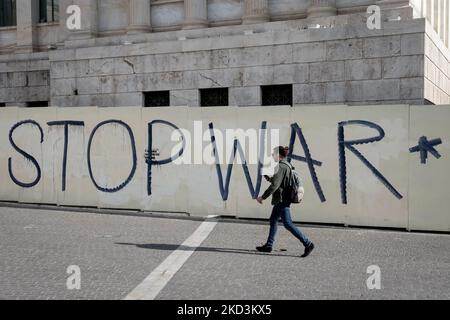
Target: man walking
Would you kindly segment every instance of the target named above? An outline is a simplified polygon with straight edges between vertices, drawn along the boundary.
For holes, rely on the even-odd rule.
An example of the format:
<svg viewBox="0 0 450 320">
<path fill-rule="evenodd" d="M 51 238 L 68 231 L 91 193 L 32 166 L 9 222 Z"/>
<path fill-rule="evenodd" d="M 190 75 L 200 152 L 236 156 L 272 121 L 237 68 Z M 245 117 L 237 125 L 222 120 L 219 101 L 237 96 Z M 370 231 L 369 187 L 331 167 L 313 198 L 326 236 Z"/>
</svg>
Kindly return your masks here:
<svg viewBox="0 0 450 320">
<path fill-rule="evenodd" d="M 292 167 L 286 159 L 287 157 L 289 148 L 281 146 L 276 148 L 275 148 L 272 155 L 274 159 L 278 163 L 274 176 L 271 178 L 264 176 L 271 184 L 261 197 L 258 197 L 257 200 L 260 204 L 272 194 L 272 203 L 273 207 L 270 219 L 270 228 L 268 240 L 263 246 L 256 247 L 257 250 L 261 252 L 271 252 L 273 247 L 277 230 L 278 219 L 281 217 L 285 228 L 293 234 L 302 243 L 305 248 L 304 253 L 301 257 L 307 257 L 314 248 L 314 244 L 294 225 L 291 218 L 289 197 L 283 193 L 289 185 L 292 173 Z"/>
</svg>

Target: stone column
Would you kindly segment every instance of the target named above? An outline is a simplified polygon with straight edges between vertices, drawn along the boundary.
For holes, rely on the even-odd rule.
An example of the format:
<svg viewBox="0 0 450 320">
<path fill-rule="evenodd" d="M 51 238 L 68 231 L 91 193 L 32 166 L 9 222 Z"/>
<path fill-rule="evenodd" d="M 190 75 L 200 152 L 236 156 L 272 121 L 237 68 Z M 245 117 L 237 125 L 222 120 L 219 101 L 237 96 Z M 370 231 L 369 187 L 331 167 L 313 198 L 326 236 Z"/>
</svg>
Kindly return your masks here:
<svg viewBox="0 0 450 320">
<path fill-rule="evenodd" d="M 150 0 L 129 0 L 129 22 L 127 30 L 128 34 L 137 33 L 151 32 L 151 11 Z"/>
<path fill-rule="evenodd" d="M 39 17 L 39 2 L 34 0 L 16 0 L 17 24 L 17 43 L 16 52 L 32 52 L 37 42 L 36 24 L 37 24 Z"/>
<path fill-rule="evenodd" d="M 311 4 L 310 6 L 307 10 L 307 14 L 308 18 L 323 17 L 333 16 L 337 14 L 336 4 L 336 0 L 311 0 Z"/>
<path fill-rule="evenodd" d="M 75 5 L 79 7 L 81 11 L 81 28 L 78 30 L 70 30 L 70 40 L 81 39 L 87 39 L 92 38 L 97 36 L 98 24 L 98 4 L 97 0 L 73 0 L 71 5 Z"/>
<path fill-rule="evenodd" d="M 445 39 L 444 41 L 448 48 L 449 47 L 450 49 L 450 3 L 448 2 L 446 2 L 445 19 L 445 31 L 446 29 L 445 35 Z"/>
<path fill-rule="evenodd" d="M 207 0 L 184 0 L 185 16 L 185 20 L 183 24 L 183 29 L 190 29 L 203 28 L 208 26 L 207 13 Z"/>
<path fill-rule="evenodd" d="M 448 0 L 441 0 L 439 4 L 439 23 L 438 28 L 439 32 L 438 32 L 440 36 L 443 41 L 445 40 L 445 32 L 446 34 L 444 27 L 445 29 L 445 13 L 446 7 L 445 3 L 447 2 L 448 4 Z"/>
<path fill-rule="evenodd" d="M 244 5 L 244 14 L 242 18 L 242 23 L 244 24 L 261 23 L 265 22 L 270 21 L 269 10 L 268 0 L 245 0 Z"/>
</svg>

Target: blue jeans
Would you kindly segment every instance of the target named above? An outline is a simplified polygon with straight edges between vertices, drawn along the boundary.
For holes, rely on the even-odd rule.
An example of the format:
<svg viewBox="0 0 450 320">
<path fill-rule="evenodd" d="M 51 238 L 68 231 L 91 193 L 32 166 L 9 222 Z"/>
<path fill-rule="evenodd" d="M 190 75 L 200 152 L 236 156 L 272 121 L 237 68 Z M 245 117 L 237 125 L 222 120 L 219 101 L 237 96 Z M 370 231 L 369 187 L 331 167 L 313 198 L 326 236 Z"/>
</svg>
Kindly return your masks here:
<svg viewBox="0 0 450 320">
<path fill-rule="evenodd" d="M 267 246 L 273 246 L 275 238 L 277 231 L 277 227 L 279 218 L 281 217 L 285 228 L 293 234 L 296 238 L 300 240 L 302 244 L 306 247 L 310 245 L 311 241 L 293 224 L 291 217 L 290 209 L 289 204 L 280 203 L 275 205 L 274 204 L 270 220 L 270 229 L 269 236 L 267 242 Z"/>
</svg>

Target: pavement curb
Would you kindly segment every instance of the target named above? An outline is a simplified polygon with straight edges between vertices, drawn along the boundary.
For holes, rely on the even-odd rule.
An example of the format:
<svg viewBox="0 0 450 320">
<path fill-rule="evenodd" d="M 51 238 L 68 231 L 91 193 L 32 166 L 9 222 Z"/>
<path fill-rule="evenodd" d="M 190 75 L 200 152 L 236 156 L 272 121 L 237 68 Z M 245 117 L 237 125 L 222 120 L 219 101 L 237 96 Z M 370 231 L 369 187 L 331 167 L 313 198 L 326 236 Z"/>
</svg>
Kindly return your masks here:
<svg viewBox="0 0 450 320">
<path fill-rule="evenodd" d="M 86 213 L 91 213 L 107 215 L 116 215 L 142 217 L 172 219 L 198 221 L 204 221 L 208 217 L 198 216 L 193 216 L 188 213 L 176 212 L 138 211 L 140 210 L 114 209 L 107 208 L 87 207 L 61 206 L 46 204 L 22 203 L 16 202 L 0 201 L 0 208 L 4 207 L 42 210 L 63 211 Z M 315 223 L 304 223 L 294 222 L 295 225 L 306 227 L 315 228 L 341 229 L 344 230 L 368 230 L 390 232 L 414 233 L 421 234 L 450 235 L 450 232 L 411 230 L 403 228 L 371 227 L 337 224 Z M 237 223 L 248 224 L 267 225 L 269 219 L 246 218 L 242 218 L 234 216 L 216 216 L 220 223 Z"/>
</svg>

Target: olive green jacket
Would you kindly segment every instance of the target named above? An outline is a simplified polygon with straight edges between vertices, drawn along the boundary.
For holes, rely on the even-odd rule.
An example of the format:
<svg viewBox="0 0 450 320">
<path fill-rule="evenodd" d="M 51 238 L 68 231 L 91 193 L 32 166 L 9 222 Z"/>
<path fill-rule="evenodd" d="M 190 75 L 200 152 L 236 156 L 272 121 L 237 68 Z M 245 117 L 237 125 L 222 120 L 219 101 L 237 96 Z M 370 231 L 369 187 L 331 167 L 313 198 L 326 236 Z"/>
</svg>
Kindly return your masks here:
<svg viewBox="0 0 450 320">
<path fill-rule="evenodd" d="M 279 163 L 275 169 L 275 174 L 270 180 L 271 184 L 263 194 L 262 197 L 263 200 L 267 199 L 272 194 L 272 199 L 271 204 L 274 205 L 283 202 L 283 192 L 289 184 L 291 176 L 291 166 L 287 161 L 283 159 Z"/>
</svg>

